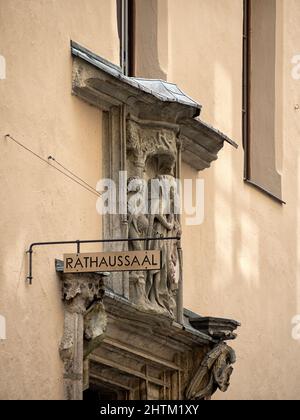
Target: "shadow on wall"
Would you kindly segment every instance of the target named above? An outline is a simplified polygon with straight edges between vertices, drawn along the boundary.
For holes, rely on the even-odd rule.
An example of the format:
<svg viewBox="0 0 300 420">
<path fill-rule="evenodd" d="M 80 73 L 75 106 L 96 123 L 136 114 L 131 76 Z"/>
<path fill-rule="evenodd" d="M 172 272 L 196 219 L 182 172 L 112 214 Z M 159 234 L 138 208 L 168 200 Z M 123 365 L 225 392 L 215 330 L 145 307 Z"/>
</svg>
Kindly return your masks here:
<svg viewBox="0 0 300 420">
<path fill-rule="evenodd" d="M 299 183 L 300 175 L 300 146 L 294 145 L 294 150 L 285 149 L 281 160 L 289 166 L 283 177 L 283 191 L 289 204 L 284 207 L 243 183 L 242 112 L 242 2 L 226 2 L 227 8 L 222 2 L 211 1 L 217 21 L 223 13 L 225 23 L 240 20 L 240 26 L 231 25 L 231 30 L 225 31 L 209 18 L 206 1 L 202 12 L 203 21 L 210 22 L 210 28 L 204 25 L 203 33 L 199 33 L 194 44 L 184 48 L 184 43 L 173 34 L 172 39 L 176 45 L 172 45 L 172 80 L 180 85 L 185 91 L 203 104 L 203 119 L 208 121 L 238 142 L 240 146 L 238 152 L 225 147 L 212 168 L 198 175 L 185 164 L 182 171 L 186 178 L 199 176 L 205 180 L 205 223 L 198 228 L 184 227 L 184 255 L 185 307 L 204 315 L 223 316 L 239 320 L 242 324 L 234 346 L 237 351 L 237 361 L 231 387 L 227 393 L 217 397 L 228 399 L 276 399 L 297 398 L 297 387 L 300 377 L 300 371 L 294 370 L 294 363 L 299 353 L 299 343 L 292 339 L 292 319 L 300 310 L 300 260 L 299 251 L 300 223 L 298 209 L 300 205 Z M 276 137 L 284 140 L 291 134 L 282 122 Z M 198 57 L 193 56 L 192 66 L 191 49 L 198 50 Z M 225 46 L 230 46 L 233 54 L 229 55 Z M 193 20 L 186 29 L 189 37 L 189 28 L 194 26 Z M 282 78 L 285 73 L 282 67 L 278 70 Z M 201 6 L 202 1 L 194 6 L 195 10 Z M 180 62 L 176 67 L 176 57 L 180 57 Z M 177 0 L 173 7 L 183 3 Z M 200 68 L 206 69 L 202 72 L 194 70 Z M 179 12 L 172 10 L 174 16 Z M 279 102 L 285 99 L 278 97 Z"/>
</svg>

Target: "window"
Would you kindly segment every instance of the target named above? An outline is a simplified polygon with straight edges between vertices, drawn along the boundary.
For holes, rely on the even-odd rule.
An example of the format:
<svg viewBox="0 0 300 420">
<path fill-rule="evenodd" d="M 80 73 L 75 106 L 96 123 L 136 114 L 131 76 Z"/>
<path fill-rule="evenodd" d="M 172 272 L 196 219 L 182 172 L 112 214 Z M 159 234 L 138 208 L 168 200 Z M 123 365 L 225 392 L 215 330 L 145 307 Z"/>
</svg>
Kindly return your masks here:
<svg viewBox="0 0 300 420">
<path fill-rule="evenodd" d="M 117 0 L 117 7 L 118 29 L 119 36 L 120 42 L 120 65 L 124 74 L 128 76 L 134 76 L 134 0 Z"/>
<path fill-rule="evenodd" d="M 276 168 L 276 63 L 276 0 L 244 0 L 244 31 L 243 78 L 243 141 L 245 153 L 245 180 L 282 203 L 281 177 Z"/>
</svg>

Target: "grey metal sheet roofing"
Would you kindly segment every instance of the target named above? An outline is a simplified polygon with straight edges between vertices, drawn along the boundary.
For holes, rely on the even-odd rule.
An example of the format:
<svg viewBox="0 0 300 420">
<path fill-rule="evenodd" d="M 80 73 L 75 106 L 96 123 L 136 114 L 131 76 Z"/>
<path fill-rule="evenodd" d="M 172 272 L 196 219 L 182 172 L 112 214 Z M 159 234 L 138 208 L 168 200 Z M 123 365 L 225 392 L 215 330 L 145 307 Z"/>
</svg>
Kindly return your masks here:
<svg viewBox="0 0 300 420">
<path fill-rule="evenodd" d="M 171 101 L 174 101 L 195 107 L 201 107 L 201 105 L 196 102 L 191 98 L 179 89 L 177 85 L 173 83 L 168 82 L 161 80 L 149 79 L 135 78 L 139 85 L 148 88 L 152 92 L 158 95 L 160 95 Z"/>
<path fill-rule="evenodd" d="M 79 44 L 72 42 L 71 45 L 72 54 L 81 58 L 98 68 L 104 71 L 114 77 L 142 91 L 150 94 L 158 98 L 163 101 L 176 102 L 195 108 L 201 109 L 201 105 L 192 99 L 178 88 L 177 84 L 170 83 L 162 80 L 148 79 L 129 77 L 126 76 L 122 73 L 121 68 L 113 64 L 82 47 Z"/>
</svg>

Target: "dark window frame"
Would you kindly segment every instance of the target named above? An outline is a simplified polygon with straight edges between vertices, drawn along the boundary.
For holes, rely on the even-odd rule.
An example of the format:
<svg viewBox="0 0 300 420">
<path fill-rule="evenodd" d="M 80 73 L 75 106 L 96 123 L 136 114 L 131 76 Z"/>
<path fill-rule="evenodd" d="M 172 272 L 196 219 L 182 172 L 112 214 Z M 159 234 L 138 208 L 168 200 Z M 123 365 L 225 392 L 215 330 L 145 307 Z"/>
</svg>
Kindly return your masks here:
<svg viewBox="0 0 300 420">
<path fill-rule="evenodd" d="M 117 0 L 117 11 L 118 31 L 120 43 L 120 66 L 123 72 L 126 76 L 133 77 L 134 75 L 134 65 L 135 61 L 134 52 L 135 25 L 135 4 L 134 0 Z"/>
<path fill-rule="evenodd" d="M 250 154 L 250 85 L 251 81 L 250 76 L 251 56 L 250 49 L 250 24 L 251 20 L 250 15 L 251 11 L 250 6 L 250 0 L 243 0 L 244 4 L 244 10 L 243 33 L 243 101 L 242 108 L 243 118 L 243 137 L 244 159 L 244 180 L 247 181 L 250 179 L 250 164 L 249 160 Z"/>
</svg>

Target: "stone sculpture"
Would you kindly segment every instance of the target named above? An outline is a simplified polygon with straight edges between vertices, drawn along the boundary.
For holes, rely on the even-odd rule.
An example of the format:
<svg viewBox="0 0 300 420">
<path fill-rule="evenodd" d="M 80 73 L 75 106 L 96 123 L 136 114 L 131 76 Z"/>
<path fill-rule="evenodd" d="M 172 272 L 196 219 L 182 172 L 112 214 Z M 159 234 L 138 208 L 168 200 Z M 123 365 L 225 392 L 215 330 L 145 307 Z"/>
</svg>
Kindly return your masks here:
<svg viewBox="0 0 300 420">
<path fill-rule="evenodd" d="M 128 211 L 129 215 L 128 224 L 128 238 L 156 237 L 157 239 L 148 242 L 132 242 L 129 247 L 134 250 L 155 249 L 161 250 L 162 260 L 161 270 L 147 273 L 131 273 L 130 278 L 133 301 L 145 310 L 165 314 L 175 318 L 176 306 L 176 293 L 179 282 L 178 253 L 176 240 L 160 240 L 164 238 L 180 236 L 181 232 L 179 219 L 175 213 L 175 207 L 177 195 L 177 186 L 175 177 L 177 156 L 177 145 L 175 132 L 171 130 L 144 127 L 135 122 L 127 121 L 127 140 L 128 166 L 131 172 L 128 187 Z M 144 206 L 139 205 L 138 201 L 143 202 Z M 145 198 L 148 194 L 148 202 Z"/>
<path fill-rule="evenodd" d="M 223 392 L 226 392 L 230 384 L 230 380 L 233 370 L 232 366 L 235 362 L 236 358 L 234 350 L 225 343 L 223 342 L 216 345 L 205 357 L 196 371 L 186 389 L 185 394 L 186 399 L 191 400 L 201 400 L 210 399 L 212 396 L 218 389 Z"/>
<path fill-rule="evenodd" d="M 106 328 L 106 315 L 102 301 L 103 297 L 103 289 L 102 278 L 98 275 L 73 275 L 65 275 L 63 279 L 63 299 L 65 306 L 64 334 L 60 346 L 60 355 L 64 363 L 65 397 L 67 400 L 82 399 L 83 375 L 83 367 L 84 359 L 97 347 L 103 339 Z"/>
</svg>

